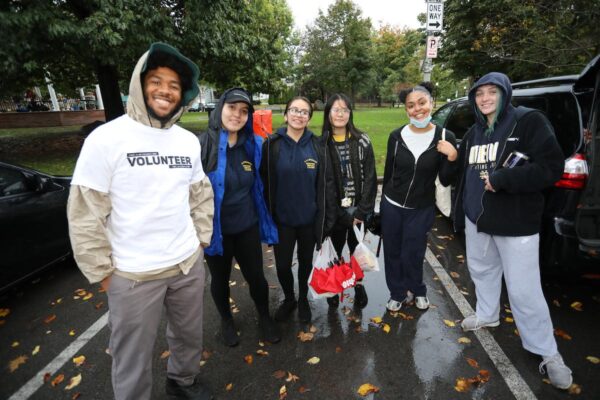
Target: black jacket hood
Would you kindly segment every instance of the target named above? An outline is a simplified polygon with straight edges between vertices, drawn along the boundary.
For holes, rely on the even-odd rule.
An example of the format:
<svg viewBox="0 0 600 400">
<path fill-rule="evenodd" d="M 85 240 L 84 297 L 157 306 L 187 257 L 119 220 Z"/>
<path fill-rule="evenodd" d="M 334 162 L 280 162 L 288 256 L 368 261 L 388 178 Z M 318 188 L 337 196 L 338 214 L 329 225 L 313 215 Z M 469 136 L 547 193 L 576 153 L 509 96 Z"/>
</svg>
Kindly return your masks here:
<svg viewBox="0 0 600 400">
<path fill-rule="evenodd" d="M 496 120 L 500 122 L 508 112 L 514 108 L 510 103 L 512 96 L 512 88 L 510 80 L 507 75 L 497 72 L 492 72 L 485 75 L 478 80 L 469 91 L 468 98 L 476 117 L 477 123 L 487 128 L 487 119 L 479 110 L 475 102 L 475 95 L 478 88 L 484 85 L 488 85 L 492 84 L 498 87 L 502 92 L 502 96 L 500 110 L 497 116 Z"/>
</svg>

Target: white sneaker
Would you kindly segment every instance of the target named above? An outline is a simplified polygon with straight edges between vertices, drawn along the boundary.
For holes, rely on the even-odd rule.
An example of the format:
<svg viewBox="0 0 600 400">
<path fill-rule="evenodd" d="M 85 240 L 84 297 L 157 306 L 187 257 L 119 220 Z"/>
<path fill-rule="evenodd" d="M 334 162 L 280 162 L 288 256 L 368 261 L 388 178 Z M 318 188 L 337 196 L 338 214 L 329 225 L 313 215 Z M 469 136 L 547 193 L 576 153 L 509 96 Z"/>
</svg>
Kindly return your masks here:
<svg viewBox="0 0 600 400">
<path fill-rule="evenodd" d="M 402 302 L 399 302 L 395 300 L 391 299 L 389 299 L 386 306 L 387 309 L 392 312 L 396 312 L 400 310 L 402 306 Z"/>
<path fill-rule="evenodd" d="M 461 322 L 461 326 L 464 331 L 474 331 L 484 327 L 496 327 L 500 324 L 499 320 L 491 322 L 487 322 L 479 319 L 476 314 L 475 314 L 466 318 Z"/>
<path fill-rule="evenodd" d="M 417 296 L 416 299 L 415 304 L 417 308 L 421 310 L 425 310 L 429 308 L 430 304 L 430 303 L 427 297 L 425 296 Z"/>
<path fill-rule="evenodd" d="M 539 370 L 541 374 L 545 374 L 544 368 L 546 366 L 548 377 L 552 385 L 560 389 L 568 389 L 571 385 L 573 381 L 572 376 L 572 372 L 565 364 L 560 354 L 557 353 L 553 356 L 547 357 L 543 357 L 543 361 L 539 364 Z"/>
</svg>

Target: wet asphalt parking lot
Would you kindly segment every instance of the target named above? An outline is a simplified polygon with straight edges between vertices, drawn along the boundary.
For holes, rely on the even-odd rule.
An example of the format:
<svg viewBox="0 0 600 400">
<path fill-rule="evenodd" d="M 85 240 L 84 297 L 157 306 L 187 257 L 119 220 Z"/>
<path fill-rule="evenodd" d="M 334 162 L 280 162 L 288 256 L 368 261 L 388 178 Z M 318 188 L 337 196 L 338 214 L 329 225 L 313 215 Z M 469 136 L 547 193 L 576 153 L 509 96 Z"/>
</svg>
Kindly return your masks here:
<svg viewBox="0 0 600 400">
<path fill-rule="evenodd" d="M 367 273 L 364 282 L 369 298 L 369 304 L 361 311 L 353 307 L 354 290 L 350 289 L 337 309 L 330 309 L 324 299 L 312 300 L 313 320 L 310 325 L 300 323 L 295 314 L 281 326 L 283 337 L 279 344 L 259 343 L 255 310 L 240 271 L 234 268 L 231 280 L 231 291 L 236 323 L 240 331 L 240 345 L 234 348 L 224 347 L 219 336 L 220 321 L 209 292 L 205 290 L 204 357 L 200 374 L 218 399 L 391 399 L 596 399 L 600 398 L 600 365 L 593 362 L 600 357 L 600 281 L 592 275 L 584 279 L 567 277 L 544 278 L 544 289 L 557 333 L 559 350 L 573 371 L 575 385 L 571 392 L 555 390 L 537 370 L 540 358 L 522 349 L 505 293 L 502 299 L 501 324 L 498 328 L 467 333 L 462 332 L 459 321 L 475 307 L 474 289 L 464 262 L 464 248 L 461 240 L 453 235 L 449 221 L 439 216 L 430 235 L 429 248 L 424 265 L 424 275 L 432 307 L 424 312 L 410 305 L 395 316 L 385 312 L 388 295 L 383 268 L 383 249 L 380 259 L 381 272 Z M 65 264 L 0 296 L 0 363 L 0 399 L 112 399 L 110 380 L 111 357 L 108 353 L 107 300 L 97 285 L 89 285 L 71 262 Z M 153 399 L 165 398 L 164 387 L 167 350 L 164 321 L 155 347 Z M 265 247 L 265 273 L 270 286 L 270 302 L 274 311 L 282 296 L 276 277 L 272 250 Z M 375 386 L 380 390 L 363 397 L 357 392 L 363 383 Z M 375 251 L 378 238 L 367 234 L 368 245 Z M 300 341 L 299 332 L 312 333 L 312 340 Z M 82 377 L 79 384 L 67 390 L 72 377 Z M 83 355 L 86 359 L 77 367 L 73 359 Z M 462 391 L 457 391 L 470 379 L 473 383 Z M 315 364 L 308 363 L 314 356 L 320 360 Z"/>
</svg>

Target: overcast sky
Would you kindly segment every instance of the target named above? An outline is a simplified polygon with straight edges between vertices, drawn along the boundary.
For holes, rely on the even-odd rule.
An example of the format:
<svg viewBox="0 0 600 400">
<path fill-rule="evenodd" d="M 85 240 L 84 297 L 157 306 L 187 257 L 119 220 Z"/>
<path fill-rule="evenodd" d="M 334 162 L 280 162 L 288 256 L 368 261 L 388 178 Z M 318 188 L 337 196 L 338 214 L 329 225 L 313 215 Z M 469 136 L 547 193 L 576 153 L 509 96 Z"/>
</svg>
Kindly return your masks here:
<svg viewBox="0 0 600 400">
<path fill-rule="evenodd" d="M 419 28 L 419 23 L 417 20 L 417 14 L 426 12 L 426 4 L 425 0 L 353 0 L 362 11 L 363 17 L 370 17 L 374 27 L 378 27 L 383 24 L 388 24 L 400 27 Z M 305 26 L 313 23 L 317 16 L 319 8 L 326 14 L 327 8 L 336 0 L 287 0 L 288 5 L 292 12 L 296 28 L 304 30 Z"/>
</svg>

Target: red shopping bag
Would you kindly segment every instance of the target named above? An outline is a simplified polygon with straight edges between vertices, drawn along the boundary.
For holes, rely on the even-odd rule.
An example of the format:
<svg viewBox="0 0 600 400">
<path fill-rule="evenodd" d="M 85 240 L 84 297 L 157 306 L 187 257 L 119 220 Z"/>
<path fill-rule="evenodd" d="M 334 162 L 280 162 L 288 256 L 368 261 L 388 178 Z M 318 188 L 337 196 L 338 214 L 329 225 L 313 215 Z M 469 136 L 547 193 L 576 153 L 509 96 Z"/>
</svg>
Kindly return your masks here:
<svg viewBox="0 0 600 400">
<path fill-rule="evenodd" d="M 316 294 L 321 295 L 331 294 L 332 295 L 340 292 L 342 289 L 341 285 L 339 284 L 336 276 L 333 272 L 332 268 L 321 269 L 316 267 L 313 271 L 311 279 L 309 282 L 309 284 Z"/>
<path fill-rule="evenodd" d="M 350 262 L 350 264 L 351 268 L 355 275 L 357 281 L 362 280 L 364 277 L 364 273 L 360 265 L 354 256 L 352 256 Z"/>
<path fill-rule="evenodd" d="M 352 269 L 349 264 L 344 262 L 340 262 L 339 264 L 334 265 L 332 269 L 335 276 L 337 282 L 341 288 L 340 293 L 344 290 L 356 286 L 356 277 L 355 273 Z"/>
</svg>

